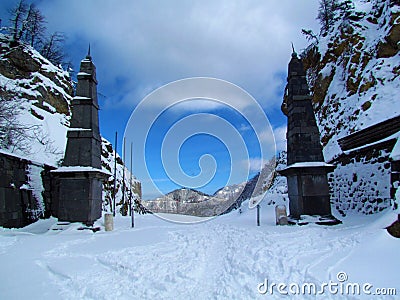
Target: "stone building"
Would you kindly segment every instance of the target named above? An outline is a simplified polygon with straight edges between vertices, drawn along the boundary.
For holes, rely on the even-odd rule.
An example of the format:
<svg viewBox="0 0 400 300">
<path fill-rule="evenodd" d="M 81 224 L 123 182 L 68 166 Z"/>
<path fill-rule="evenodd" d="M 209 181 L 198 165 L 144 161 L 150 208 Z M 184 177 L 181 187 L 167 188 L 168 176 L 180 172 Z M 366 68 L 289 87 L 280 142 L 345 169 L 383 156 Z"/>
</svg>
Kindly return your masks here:
<svg viewBox="0 0 400 300">
<path fill-rule="evenodd" d="M 344 215 L 349 210 L 354 210 L 366 214 L 370 214 L 379 212 L 391 207 L 397 208 L 395 196 L 400 180 L 400 167 L 399 144 L 398 139 L 400 131 L 400 116 L 398 116 L 378 123 L 353 133 L 338 140 L 342 153 L 333 159 L 331 163 L 336 165 L 335 171 L 329 175 L 329 182 L 331 186 L 331 199 L 337 210 Z"/>
<path fill-rule="evenodd" d="M 25 226 L 36 221 L 41 217 L 49 217 L 51 213 L 50 211 L 51 195 L 51 179 L 50 172 L 54 167 L 29 160 L 14 154 L 4 151 L 0 151 L 0 226 L 8 228 L 17 228 Z"/>
</svg>

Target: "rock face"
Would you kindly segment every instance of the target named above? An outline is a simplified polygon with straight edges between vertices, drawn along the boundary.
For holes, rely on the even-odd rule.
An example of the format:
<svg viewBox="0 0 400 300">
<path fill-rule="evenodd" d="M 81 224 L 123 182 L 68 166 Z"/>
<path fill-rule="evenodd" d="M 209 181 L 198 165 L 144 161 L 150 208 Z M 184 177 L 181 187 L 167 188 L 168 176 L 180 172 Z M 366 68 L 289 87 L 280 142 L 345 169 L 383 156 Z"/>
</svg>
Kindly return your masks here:
<svg viewBox="0 0 400 300">
<path fill-rule="evenodd" d="M 145 208 L 141 205 L 140 200 L 142 196 L 141 182 L 136 179 L 126 167 L 120 156 L 115 157 L 114 150 L 110 142 L 102 138 L 102 168 L 112 174 L 114 174 L 114 160 L 116 160 L 117 173 L 116 192 L 116 200 L 117 212 L 119 212 L 123 215 L 127 215 L 129 211 L 129 203 L 130 199 L 132 204 L 135 200 L 134 208 L 137 213 L 145 213 Z M 103 211 L 112 211 L 112 206 L 114 190 L 114 176 L 108 178 L 103 184 Z"/>
<path fill-rule="evenodd" d="M 329 181 L 331 193 L 331 200 L 337 210 L 345 215 L 350 209 L 367 214 L 379 212 L 393 204 L 393 198 L 390 194 L 390 184 L 391 170 L 389 158 L 397 138 L 383 142 L 376 142 L 368 146 L 363 144 L 354 149 L 342 150 L 337 141 L 351 134 L 400 115 L 400 107 L 398 103 L 398 91 L 400 87 L 400 56 L 399 52 L 400 8 L 398 1 L 382 0 L 363 1 L 352 0 L 347 11 L 336 11 L 334 22 L 327 32 L 320 34 L 301 55 L 307 74 L 307 80 L 310 87 L 314 110 L 321 137 L 325 159 L 336 166 L 334 172 L 329 174 Z"/>
<path fill-rule="evenodd" d="M 0 95 L 8 96 L 17 94 L 19 98 L 23 98 L 33 102 L 33 105 L 51 113 L 57 112 L 69 116 L 70 114 L 70 102 L 72 98 L 73 90 L 71 79 L 68 72 L 54 66 L 31 47 L 23 44 L 19 44 L 14 47 L 9 47 L 8 37 L 0 34 L 0 72 L 2 79 L 2 89 L 0 89 Z M 31 111 L 37 118 L 43 118 L 40 113 L 33 107 Z"/>
<path fill-rule="evenodd" d="M 366 1 L 354 0 L 349 10 L 345 12 L 338 11 L 334 23 L 328 32 L 319 36 L 305 51 L 301 56 L 307 73 L 307 77 L 313 99 L 313 104 L 321 135 L 321 141 L 324 147 L 325 158 L 329 160 L 339 153 L 340 149 L 337 144 L 337 139 L 389 118 L 395 117 L 400 114 L 400 109 L 397 103 L 397 91 L 400 86 L 399 79 L 400 74 L 399 55 L 400 7 L 398 1 L 378 0 Z"/>
</svg>

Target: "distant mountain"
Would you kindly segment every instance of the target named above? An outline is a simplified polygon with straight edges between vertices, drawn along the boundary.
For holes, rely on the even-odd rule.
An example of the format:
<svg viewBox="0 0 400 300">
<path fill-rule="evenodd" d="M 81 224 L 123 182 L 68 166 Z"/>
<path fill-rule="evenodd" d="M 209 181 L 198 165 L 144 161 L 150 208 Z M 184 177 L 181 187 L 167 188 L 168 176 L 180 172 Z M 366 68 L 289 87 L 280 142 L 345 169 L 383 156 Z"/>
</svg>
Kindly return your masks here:
<svg viewBox="0 0 400 300">
<path fill-rule="evenodd" d="M 204 217 L 214 216 L 222 213 L 231 205 L 232 201 L 228 199 L 212 196 L 193 189 L 182 188 L 173 191 L 163 196 L 153 200 L 143 201 L 143 206 L 152 212 L 157 213 L 169 213 L 190 215 Z"/>
<path fill-rule="evenodd" d="M 226 213 L 239 208 L 243 201 L 259 195 L 265 192 L 269 187 L 274 176 L 275 159 L 266 163 L 261 172 L 249 180 L 245 182 L 224 187 L 216 191 L 212 196 L 192 189 L 184 188 L 175 190 L 162 197 L 156 199 L 143 202 L 143 205 L 152 212 L 161 213 L 173 213 L 200 216 L 213 216 Z"/>
</svg>

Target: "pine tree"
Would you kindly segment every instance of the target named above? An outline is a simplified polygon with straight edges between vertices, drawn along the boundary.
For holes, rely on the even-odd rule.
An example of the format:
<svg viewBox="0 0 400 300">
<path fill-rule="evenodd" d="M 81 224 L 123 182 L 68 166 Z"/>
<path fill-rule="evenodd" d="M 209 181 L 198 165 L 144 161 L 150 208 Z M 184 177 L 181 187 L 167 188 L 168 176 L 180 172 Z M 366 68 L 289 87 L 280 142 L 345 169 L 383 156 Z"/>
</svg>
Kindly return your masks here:
<svg viewBox="0 0 400 300">
<path fill-rule="evenodd" d="M 338 8 L 338 4 L 337 0 L 320 0 L 319 5 L 318 14 L 317 18 L 320 22 L 321 26 L 321 31 L 322 33 L 326 33 L 333 24 L 335 20 L 335 12 Z"/>
</svg>

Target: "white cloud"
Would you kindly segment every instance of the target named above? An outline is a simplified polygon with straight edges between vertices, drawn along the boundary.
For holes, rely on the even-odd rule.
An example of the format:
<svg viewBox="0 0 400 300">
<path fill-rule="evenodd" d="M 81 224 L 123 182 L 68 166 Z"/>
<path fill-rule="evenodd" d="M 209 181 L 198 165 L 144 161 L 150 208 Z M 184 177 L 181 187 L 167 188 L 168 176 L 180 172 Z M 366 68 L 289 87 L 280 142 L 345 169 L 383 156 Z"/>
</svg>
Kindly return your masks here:
<svg viewBox="0 0 400 300">
<path fill-rule="evenodd" d="M 274 133 L 276 145 L 276 148 L 277 152 L 284 150 L 286 150 L 287 146 L 287 141 L 286 137 L 287 127 L 285 124 L 284 126 L 278 127 L 274 129 Z"/>
<path fill-rule="evenodd" d="M 267 160 L 260 158 L 251 158 L 248 160 L 242 161 L 242 164 L 244 168 L 248 168 L 249 171 L 250 169 L 250 173 L 260 172 L 262 168 L 267 162 Z"/>
<path fill-rule="evenodd" d="M 243 133 L 252 129 L 250 126 L 242 123 L 243 124 L 240 124 L 239 130 L 242 134 Z"/>
<path fill-rule="evenodd" d="M 282 100 L 276 94 L 283 81 L 276 75 L 286 71 L 286 66 L 290 56 L 290 42 L 294 42 L 297 48 L 305 48 L 306 42 L 300 32 L 302 28 L 316 28 L 317 1 L 270 0 L 248 1 L 137 1 L 122 0 L 117 3 L 104 0 L 73 0 L 69 1 L 56 0 L 39 2 L 47 18 L 49 31 L 59 30 L 67 33 L 74 47 L 82 48 L 82 55 L 91 41 L 93 57 L 98 66 L 98 74 L 101 84 L 112 87 L 118 86 L 118 78 L 125 78 L 122 88 L 109 95 L 113 104 L 121 101 L 126 105 L 132 106 L 141 100 L 139 96 L 146 87 L 160 86 L 174 80 L 195 76 L 209 76 L 224 79 L 237 84 L 251 93 L 265 108 L 277 106 Z M 125 97 L 126 93 L 135 97 Z"/>
</svg>

